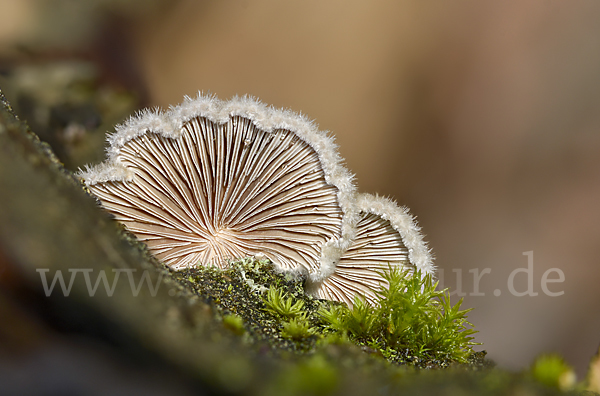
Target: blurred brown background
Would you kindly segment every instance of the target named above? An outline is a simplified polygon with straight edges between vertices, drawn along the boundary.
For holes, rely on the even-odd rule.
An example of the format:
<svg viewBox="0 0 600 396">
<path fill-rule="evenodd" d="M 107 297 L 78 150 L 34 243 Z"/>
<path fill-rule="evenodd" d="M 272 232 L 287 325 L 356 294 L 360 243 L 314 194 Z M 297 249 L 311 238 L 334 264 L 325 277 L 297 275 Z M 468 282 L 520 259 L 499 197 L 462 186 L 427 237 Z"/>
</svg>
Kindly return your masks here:
<svg viewBox="0 0 600 396">
<path fill-rule="evenodd" d="M 0 56 L 3 78 L 10 82 L 24 65 L 40 66 L 67 60 L 93 65 L 98 83 L 121 88 L 136 98 L 133 107 L 176 104 L 200 90 L 225 98 L 249 93 L 267 103 L 305 113 L 334 134 L 349 168 L 356 174 L 360 191 L 389 195 L 416 213 L 443 272 L 444 286 L 457 290 L 459 273 L 467 307 L 476 307 L 470 316 L 490 357 L 506 368 L 522 368 L 541 352 L 559 351 L 581 373 L 600 344 L 600 18 L 600 1 L 523 0 L 484 2 L 462 0 L 453 2 L 316 0 L 133 1 L 0 0 Z M 533 286 L 537 296 L 514 296 L 506 285 L 512 271 L 528 266 L 526 251 L 533 251 Z M 565 292 L 556 298 L 546 295 L 541 287 L 542 274 L 552 267 L 562 270 L 565 281 L 547 284 L 551 292 Z M 516 291 L 527 290 L 526 273 L 515 276 Z M 477 293 L 470 270 L 485 271 Z"/>
</svg>

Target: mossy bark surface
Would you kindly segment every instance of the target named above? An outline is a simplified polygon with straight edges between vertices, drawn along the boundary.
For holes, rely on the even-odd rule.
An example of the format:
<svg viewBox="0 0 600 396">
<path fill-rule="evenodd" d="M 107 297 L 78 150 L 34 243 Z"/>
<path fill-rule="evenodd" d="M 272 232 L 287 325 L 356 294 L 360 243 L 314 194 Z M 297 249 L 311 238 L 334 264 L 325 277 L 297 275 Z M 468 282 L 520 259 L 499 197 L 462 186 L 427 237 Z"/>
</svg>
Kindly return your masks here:
<svg viewBox="0 0 600 396">
<path fill-rule="evenodd" d="M 344 394 L 422 394 L 465 395 L 506 394 L 551 395 L 559 392 L 535 383 L 526 375 L 507 373 L 498 369 L 460 368 L 428 371 L 398 368 L 358 348 L 345 345 L 328 345 L 311 354 L 272 353 L 255 343 L 250 346 L 233 321 L 223 320 L 223 315 L 234 314 L 243 317 L 248 316 L 198 291 L 197 278 L 173 273 L 160 263 L 102 210 L 77 179 L 61 165 L 48 145 L 42 142 L 13 113 L 7 100 L 2 95 L 0 109 L 0 310 L 2 314 L 2 330 L 0 386 L 7 392 L 52 390 L 90 394 L 115 390 L 124 394 L 124 389 L 157 394 Z M 57 357 L 54 382 L 35 363 L 40 356 Z M 66 297 L 57 282 L 51 294 L 44 290 L 43 278 L 50 285 L 56 274 L 62 274 L 67 285 L 73 280 L 70 291 Z M 115 290 L 109 293 L 101 282 L 94 294 L 90 292 L 101 273 Z M 10 373 L 26 374 L 30 381 L 22 380 Z M 289 290 L 293 291 L 298 281 L 290 279 Z M 218 285 L 226 291 L 227 285 L 222 282 Z"/>
</svg>

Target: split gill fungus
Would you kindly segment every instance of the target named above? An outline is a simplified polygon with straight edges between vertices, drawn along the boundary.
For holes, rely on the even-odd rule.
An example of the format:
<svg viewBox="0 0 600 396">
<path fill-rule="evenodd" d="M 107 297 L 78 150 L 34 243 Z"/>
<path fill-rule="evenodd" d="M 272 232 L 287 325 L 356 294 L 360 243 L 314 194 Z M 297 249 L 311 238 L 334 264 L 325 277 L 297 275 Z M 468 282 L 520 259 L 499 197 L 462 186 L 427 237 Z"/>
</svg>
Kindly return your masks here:
<svg viewBox="0 0 600 396">
<path fill-rule="evenodd" d="M 392 265 L 420 269 L 423 275 L 434 271 L 430 253 L 412 216 L 389 199 L 356 192 L 351 173 L 344 167 L 332 137 L 318 130 L 315 124 L 302 115 L 268 106 L 250 97 L 221 101 L 211 96 L 200 95 L 166 111 L 144 110 L 116 128 L 116 132 L 109 136 L 108 159 L 104 162 L 81 171 L 79 175 L 106 210 L 142 241 L 156 257 L 175 270 L 202 265 L 214 265 L 224 269 L 230 260 L 247 256 L 267 256 L 280 270 L 307 273 L 309 292 L 317 297 L 345 302 L 351 305 L 357 293 L 373 300 L 375 290 L 386 284 L 378 273 Z"/>
</svg>

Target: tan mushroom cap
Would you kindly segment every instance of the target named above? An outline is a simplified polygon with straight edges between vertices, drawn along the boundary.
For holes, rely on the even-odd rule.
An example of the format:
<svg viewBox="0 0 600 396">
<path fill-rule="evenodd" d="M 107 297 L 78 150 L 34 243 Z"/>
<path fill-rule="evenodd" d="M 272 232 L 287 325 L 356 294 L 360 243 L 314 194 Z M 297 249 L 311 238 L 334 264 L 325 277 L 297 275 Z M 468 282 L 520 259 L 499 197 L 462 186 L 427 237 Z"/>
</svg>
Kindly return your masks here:
<svg viewBox="0 0 600 396">
<path fill-rule="evenodd" d="M 238 98 L 228 102 L 201 96 L 194 100 L 190 99 L 166 113 L 143 113 L 120 127 L 110 139 L 109 158 L 105 163 L 85 171 L 81 175 L 104 207 L 145 243 L 154 254 L 172 268 L 179 269 L 199 265 L 227 266 L 227 260 L 247 256 L 263 254 L 284 270 L 302 270 L 318 278 L 323 264 L 331 266 L 352 229 L 345 208 L 353 192 L 352 177 L 342 166 L 333 142 L 302 117 L 292 113 L 269 108 L 250 98 Z"/>
<path fill-rule="evenodd" d="M 406 208 L 400 207 L 391 200 L 369 194 L 358 194 L 355 203 L 360 213 L 356 226 L 356 237 L 349 247 L 341 257 L 335 269 L 334 273 L 322 282 L 316 292 L 319 297 L 344 302 L 351 306 L 356 295 L 363 296 L 372 303 L 376 296 L 375 291 L 387 286 L 386 281 L 381 277 L 380 273 L 394 266 L 399 266 L 403 268 L 420 269 L 423 274 L 433 273 L 434 269 L 430 252 L 423 240 L 418 226 Z"/>
</svg>

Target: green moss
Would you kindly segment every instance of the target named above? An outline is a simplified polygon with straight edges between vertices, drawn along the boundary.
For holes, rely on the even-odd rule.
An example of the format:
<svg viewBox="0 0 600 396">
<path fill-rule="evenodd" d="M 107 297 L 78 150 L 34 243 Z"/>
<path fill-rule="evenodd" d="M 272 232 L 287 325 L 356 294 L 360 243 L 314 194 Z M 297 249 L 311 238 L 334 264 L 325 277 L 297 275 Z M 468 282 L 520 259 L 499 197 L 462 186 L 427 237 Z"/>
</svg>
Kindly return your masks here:
<svg viewBox="0 0 600 396">
<path fill-rule="evenodd" d="M 289 321 L 283 323 L 282 328 L 281 335 L 285 338 L 296 340 L 302 340 L 310 337 L 316 333 L 316 329 L 310 325 L 304 316 L 303 316 L 293 318 Z"/>
<path fill-rule="evenodd" d="M 387 280 L 390 288 L 382 288 L 377 294 L 377 298 L 374 304 L 369 304 L 363 299 L 357 296 L 351 309 L 344 306 L 337 306 L 319 311 L 328 328 L 346 335 L 357 344 L 368 346 L 379 351 L 390 361 L 400 363 L 413 363 L 418 365 L 424 361 L 453 362 L 465 363 L 472 353 L 473 339 L 474 330 L 470 328 L 471 324 L 466 320 L 466 314 L 471 310 L 460 310 L 462 299 L 455 305 L 451 305 L 448 290 L 436 291 L 437 285 L 429 275 L 423 277 L 418 270 L 414 276 L 407 270 L 392 268 L 381 275 Z"/>
<path fill-rule="evenodd" d="M 284 389 L 286 395 L 329 395 L 336 391 L 339 386 L 340 380 L 340 374 L 338 368 L 330 363 L 327 359 L 320 355 L 315 355 L 301 362 L 282 371 L 265 393 L 268 395 L 281 395 Z"/>
<path fill-rule="evenodd" d="M 223 325 L 227 328 L 233 332 L 238 335 L 244 335 L 245 331 L 243 319 L 241 317 L 234 314 L 230 314 L 223 317 Z"/>
<path fill-rule="evenodd" d="M 460 310 L 461 302 L 451 306 L 447 291 L 438 291 L 431 277 L 413 276 L 406 271 L 392 269 L 382 274 L 390 285 L 389 289 L 382 289 L 375 304 L 366 303 L 358 296 L 351 310 L 344 304 L 315 298 L 304 293 L 304 276 L 276 271 L 270 261 L 245 258 L 230 263 L 230 268 L 223 270 L 212 267 L 201 267 L 173 273 L 178 281 L 211 304 L 216 316 L 222 317 L 223 324 L 236 334 L 244 334 L 244 341 L 264 352 L 265 346 L 272 354 L 284 356 L 313 353 L 329 344 L 356 345 L 373 356 L 383 358 L 393 363 L 421 367 L 446 367 L 453 363 L 483 364 L 483 358 L 467 361 L 472 356 L 473 332 L 465 316 L 469 310 Z"/>
<path fill-rule="evenodd" d="M 287 297 L 287 294 L 273 286 L 271 286 L 268 291 L 265 299 L 264 300 L 266 307 L 265 309 L 270 313 L 288 318 L 295 318 L 305 314 L 304 307 L 304 302 L 301 300 L 294 301 L 293 297 Z"/>
<path fill-rule="evenodd" d="M 312 316 L 316 317 L 319 301 L 304 294 L 304 277 L 278 272 L 268 260 L 258 260 L 247 258 L 231 262 L 229 268 L 223 270 L 213 267 L 200 267 L 172 273 L 175 279 L 206 302 L 210 304 L 216 317 L 223 318 L 229 315 L 235 315 L 241 318 L 245 332 L 243 337 L 244 343 L 254 347 L 262 353 L 278 355 L 301 354 L 314 350 L 316 343 L 316 337 L 301 337 L 297 335 L 291 336 L 293 331 L 298 329 L 289 327 L 290 333 L 282 334 L 284 325 L 300 310 L 315 313 L 306 315 L 305 319 L 313 325 Z M 269 311 L 265 301 L 271 289 L 273 300 Z M 288 300 L 291 305 L 286 307 Z M 281 297 L 278 301 L 275 297 Z"/>
<path fill-rule="evenodd" d="M 535 380 L 547 386 L 555 388 L 563 391 L 573 389 L 575 385 L 576 379 L 573 368 L 567 364 L 561 356 L 556 354 L 545 354 L 538 357 L 533 364 L 531 368 L 531 374 Z"/>
</svg>

